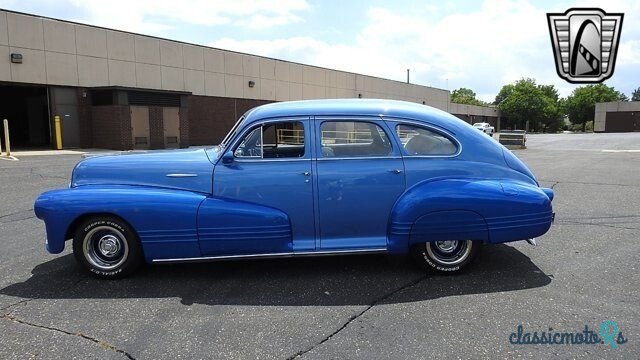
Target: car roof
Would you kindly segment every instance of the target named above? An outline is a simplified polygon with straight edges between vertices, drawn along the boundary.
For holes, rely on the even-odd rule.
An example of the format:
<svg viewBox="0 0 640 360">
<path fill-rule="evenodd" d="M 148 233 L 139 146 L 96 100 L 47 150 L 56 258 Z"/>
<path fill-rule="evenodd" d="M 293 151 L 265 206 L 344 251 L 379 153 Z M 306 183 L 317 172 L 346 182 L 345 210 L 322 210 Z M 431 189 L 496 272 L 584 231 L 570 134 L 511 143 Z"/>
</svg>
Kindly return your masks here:
<svg viewBox="0 0 640 360">
<path fill-rule="evenodd" d="M 425 105 L 402 101 L 378 99 L 327 99 L 323 100 L 312 100 L 279 102 L 263 105 L 252 109 L 247 115 L 244 121 L 244 127 L 258 120 L 277 117 L 314 116 L 378 116 L 396 118 L 402 118 L 425 122 L 454 132 L 462 126 L 468 126 L 464 121 L 444 111 Z"/>
</svg>

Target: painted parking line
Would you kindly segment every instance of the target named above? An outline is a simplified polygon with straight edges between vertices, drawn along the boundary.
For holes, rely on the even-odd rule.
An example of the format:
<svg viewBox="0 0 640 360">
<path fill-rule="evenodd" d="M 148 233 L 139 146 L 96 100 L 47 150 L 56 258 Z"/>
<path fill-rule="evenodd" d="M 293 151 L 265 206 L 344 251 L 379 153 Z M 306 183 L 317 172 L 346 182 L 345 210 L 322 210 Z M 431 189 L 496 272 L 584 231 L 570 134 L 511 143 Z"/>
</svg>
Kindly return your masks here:
<svg viewBox="0 0 640 360">
<path fill-rule="evenodd" d="M 603 149 L 602 152 L 615 153 L 640 153 L 640 149 L 631 149 L 621 150 L 607 149 Z"/>
</svg>

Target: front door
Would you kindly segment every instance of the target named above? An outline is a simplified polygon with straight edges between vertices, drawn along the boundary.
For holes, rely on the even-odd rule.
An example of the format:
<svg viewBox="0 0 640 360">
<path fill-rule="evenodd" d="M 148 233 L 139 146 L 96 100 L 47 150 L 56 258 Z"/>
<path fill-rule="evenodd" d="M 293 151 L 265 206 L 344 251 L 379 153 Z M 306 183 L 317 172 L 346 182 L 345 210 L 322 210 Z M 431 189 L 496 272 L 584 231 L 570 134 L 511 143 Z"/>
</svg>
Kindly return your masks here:
<svg viewBox="0 0 640 360">
<path fill-rule="evenodd" d="M 230 146 L 234 156 L 233 162 L 226 164 L 219 162 L 215 167 L 213 180 L 214 186 L 213 192 L 214 198 L 232 199 L 284 212 L 290 220 L 292 237 L 284 240 L 279 229 L 271 230 L 253 226 L 249 222 L 234 235 L 237 239 L 233 243 L 234 249 L 229 249 L 229 243 L 214 238 L 200 242 L 203 255 L 218 255 L 222 252 L 247 253 L 272 253 L 315 250 L 315 226 L 313 196 L 312 149 L 310 142 L 308 118 L 265 121 L 248 129 Z M 208 226 L 206 218 L 199 218 L 199 228 Z M 260 216 L 259 209 L 255 215 Z"/>
<path fill-rule="evenodd" d="M 316 170 L 318 194 L 320 248 L 324 250 L 341 249 L 385 248 L 387 244 L 387 231 L 390 212 L 397 199 L 403 192 L 405 187 L 403 162 L 399 150 L 393 143 L 384 123 L 378 119 L 362 119 L 356 120 L 327 118 L 316 120 L 318 144 Z"/>
</svg>

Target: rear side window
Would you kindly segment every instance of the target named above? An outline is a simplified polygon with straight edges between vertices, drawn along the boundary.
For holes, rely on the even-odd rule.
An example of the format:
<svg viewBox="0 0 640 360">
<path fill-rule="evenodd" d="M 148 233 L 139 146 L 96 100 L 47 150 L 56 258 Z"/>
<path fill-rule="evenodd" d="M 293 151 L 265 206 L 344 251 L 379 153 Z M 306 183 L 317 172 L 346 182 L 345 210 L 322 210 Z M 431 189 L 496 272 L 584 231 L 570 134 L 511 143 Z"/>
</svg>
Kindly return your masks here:
<svg viewBox="0 0 640 360">
<path fill-rule="evenodd" d="M 347 157 L 370 156 L 382 156 L 389 155 L 392 150 L 389 139 L 381 127 L 371 122 L 359 121 L 326 121 L 321 124 L 321 135 L 322 157 Z"/>
<path fill-rule="evenodd" d="M 398 124 L 396 128 L 397 135 L 401 142 L 406 155 L 418 155 L 441 156 L 454 155 L 458 150 L 457 145 L 451 140 L 443 135 L 425 128 L 417 126 L 405 124 Z"/>
</svg>

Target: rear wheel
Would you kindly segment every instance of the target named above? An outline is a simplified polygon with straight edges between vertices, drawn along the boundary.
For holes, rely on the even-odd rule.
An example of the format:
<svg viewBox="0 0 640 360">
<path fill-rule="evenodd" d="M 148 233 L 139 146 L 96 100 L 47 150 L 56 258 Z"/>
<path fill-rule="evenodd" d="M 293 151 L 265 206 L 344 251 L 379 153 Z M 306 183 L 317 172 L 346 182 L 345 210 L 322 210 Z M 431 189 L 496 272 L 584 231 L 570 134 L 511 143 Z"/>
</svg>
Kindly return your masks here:
<svg viewBox="0 0 640 360">
<path fill-rule="evenodd" d="M 81 223 L 76 230 L 73 243 L 74 256 L 79 264 L 93 275 L 100 278 L 109 279 L 115 279 L 125 277 L 137 269 L 142 263 L 142 251 L 137 236 L 130 226 L 118 218 L 107 216 L 96 216 Z"/>
<path fill-rule="evenodd" d="M 427 242 L 415 245 L 414 249 L 414 253 L 420 262 L 428 268 L 444 273 L 453 273 L 461 271 L 466 265 L 470 263 L 477 254 L 482 244 L 481 242 L 469 240 L 444 240 L 440 241 Z"/>
</svg>

